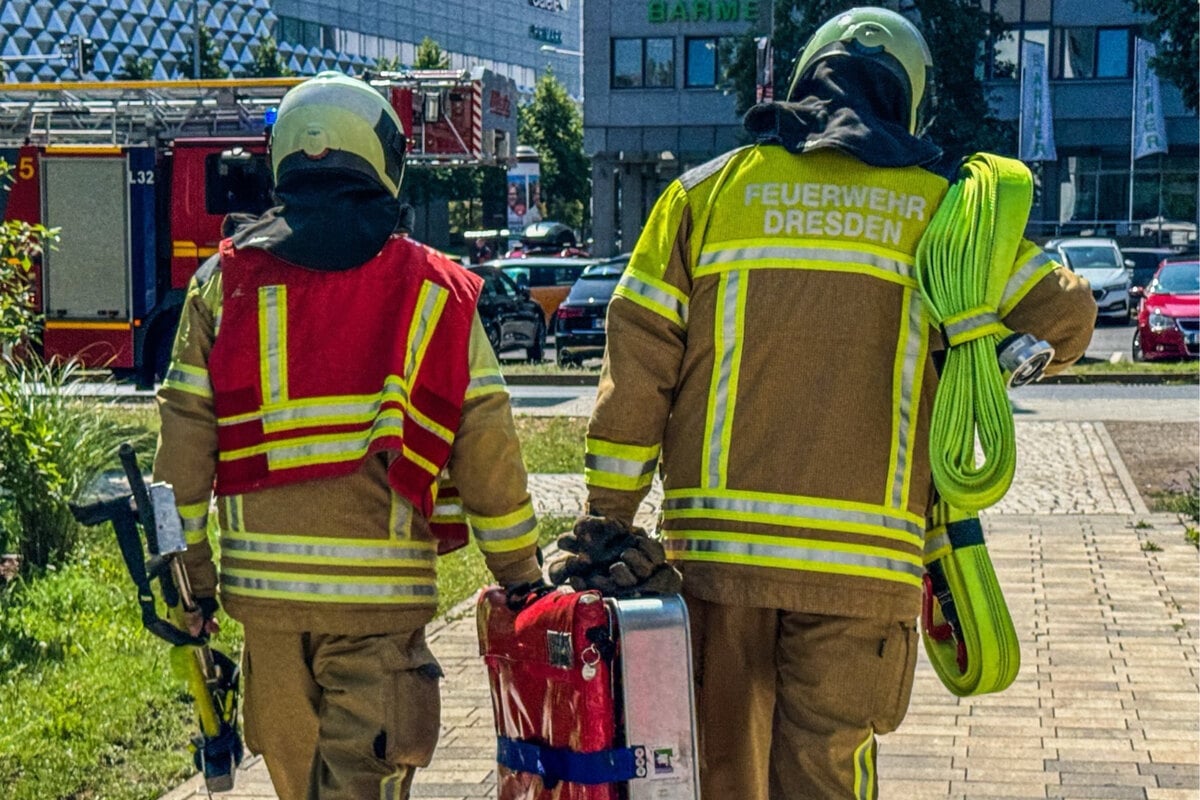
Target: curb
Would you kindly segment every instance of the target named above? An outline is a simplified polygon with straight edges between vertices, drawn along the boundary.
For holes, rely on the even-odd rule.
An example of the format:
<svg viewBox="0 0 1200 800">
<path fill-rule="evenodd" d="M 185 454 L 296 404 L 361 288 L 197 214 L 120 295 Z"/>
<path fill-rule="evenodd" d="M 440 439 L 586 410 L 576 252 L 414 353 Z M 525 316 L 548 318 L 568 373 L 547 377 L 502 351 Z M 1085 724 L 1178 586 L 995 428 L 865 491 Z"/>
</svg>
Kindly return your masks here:
<svg viewBox="0 0 1200 800">
<path fill-rule="evenodd" d="M 1086 374 L 1063 374 L 1045 377 L 1031 385 L 1088 385 L 1107 384 L 1130 385 L 1193 385 L 1200 384 L 1200 369 L 1195 372 L 1184 373 L 1119 372 Z M 598 386 L 599 374 L 593 373 L 584 373 L 579 375 L 561 374 L 521 374 L 504 376 L 507 384 L 513 386 Z"/>
</svg>

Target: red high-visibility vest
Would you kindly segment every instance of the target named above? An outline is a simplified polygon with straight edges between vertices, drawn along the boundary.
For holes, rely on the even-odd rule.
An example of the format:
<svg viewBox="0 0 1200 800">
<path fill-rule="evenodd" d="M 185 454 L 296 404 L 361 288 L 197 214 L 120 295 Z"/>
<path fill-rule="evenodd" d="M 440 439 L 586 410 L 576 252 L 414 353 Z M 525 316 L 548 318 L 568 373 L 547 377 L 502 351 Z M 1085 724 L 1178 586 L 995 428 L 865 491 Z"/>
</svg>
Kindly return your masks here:
<svg viewBox="0 0 1200 800">
<path fill-rule="evenodd" d="M 369 455 L 383 450 L 395 455 L 388 472 L 390 485 L 428 518 L 434 509 L 435 480 L 449 459 L 469 378 L 468 346 L 481 280 L 439 254 L 406 238 L 393 237 L 375 258 L 349 271 L 327 272 L 297 267 L 256 248 L 236 249 L 228 238 L 221 243 L 222 309 L 209 363 L 218 427 L 217 495 L 237 494 L 306 480 L 354 473 Z"/>
</svg>

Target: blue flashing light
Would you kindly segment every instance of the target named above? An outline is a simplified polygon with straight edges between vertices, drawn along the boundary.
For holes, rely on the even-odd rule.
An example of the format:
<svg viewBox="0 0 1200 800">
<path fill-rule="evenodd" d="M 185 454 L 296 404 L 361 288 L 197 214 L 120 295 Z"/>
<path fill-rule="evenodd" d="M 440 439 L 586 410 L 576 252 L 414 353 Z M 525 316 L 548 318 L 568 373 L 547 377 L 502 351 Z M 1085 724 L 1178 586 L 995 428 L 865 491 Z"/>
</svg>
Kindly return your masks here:
<svg viewBox="0 0 1200 800">
<path fill-rule="evenodd" d="M 274 125 L 277 119 L 278 113 L 278 107 L 269 107 L 264 113 L 264 126 L 270 127 Z"/>
</svg>

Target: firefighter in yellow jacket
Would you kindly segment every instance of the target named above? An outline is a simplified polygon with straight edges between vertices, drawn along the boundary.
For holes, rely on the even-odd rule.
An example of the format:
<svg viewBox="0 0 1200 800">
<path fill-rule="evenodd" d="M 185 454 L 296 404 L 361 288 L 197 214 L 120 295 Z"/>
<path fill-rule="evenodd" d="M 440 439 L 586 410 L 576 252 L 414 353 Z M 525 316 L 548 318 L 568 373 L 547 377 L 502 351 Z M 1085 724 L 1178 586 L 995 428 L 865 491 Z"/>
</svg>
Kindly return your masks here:
<svg viewBox="0 0 1200 800">
<path fill-rule="evenodd" d="M 279 206 L 238 229 L 190 283 L 168 376 L 158 394 L 163 429 L 154 465 L 155 478 L 172 483 L 190 545 L 184 559 L 195 595 L 219 601 L 244 626 L 245 732 L 249 748 L 263 755 L 280 800 L 352 800 L 407 797 L 416 768 L 429 764 L 439 734 L 439 668 L 423 633 L 437 606 L 435 561 L 439 547 L 430 519 L 455 527 L 436 486 L 439 475 L 453 480 L 490 570 L 508 587 L 538 579 L 537 528 L 504 382 L 475 309 L 479 279 L 428 248 L 394 233 L 406 143 L 394 109 L 368 84 L 334 73 L 323 73 L 292 89 L 281 103 L 269 146 Z M 220 582 L 206 531 L 213 498 L 220 530 Z"/>
<path fill-rule="evenodd" d="M 932 494 L 928 431 L 941 341 L 923 310 L 913 269 L 917 244 L 947 190 L 955 165 L 943 168 L 941 150 L 917 135 L 928 92 L 930 54 L 918 29 L 899 15 L 879 8 L 856 8 L 836 16 L 818 30 L 797 61 L 787 102 L 755 106 L 745 121 L 758 143 L 729 152 L 673 181 L 657 201 L 610 305 L 606 356 L 585 446 L 589 514 L 629 525 L 657 470 L 665 485 L 660 528 L 667 554 L 680 570 L 692 621 L 703 796 L 738 800 L 876 797 L 876 734 L 892 731 L 906 714 L 917 655 L 916 617 L 920 608 L 923 536 Z M 1088 287 L 1027 240 L 1020 243 L 998 314 L 1008 327 L 1048 341 L 1057 353 L 1048 371 L 1059 371 L 1084 353 L 1096 310 Z"/>
</svg>

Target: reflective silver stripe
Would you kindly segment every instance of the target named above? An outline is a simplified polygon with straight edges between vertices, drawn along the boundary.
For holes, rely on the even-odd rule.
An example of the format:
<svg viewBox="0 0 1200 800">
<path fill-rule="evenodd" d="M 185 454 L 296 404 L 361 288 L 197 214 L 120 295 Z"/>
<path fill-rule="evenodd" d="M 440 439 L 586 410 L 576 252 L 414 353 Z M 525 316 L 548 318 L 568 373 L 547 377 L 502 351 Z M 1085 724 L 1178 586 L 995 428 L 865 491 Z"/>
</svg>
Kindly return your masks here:
<svg viewBox="0 0 1200 800">
<path fill-rule="evenodd" d="M 760 543 L 690 538 L 686 539 L 672 537 L 672 532 L 668 529 L 664 543 L 667 552 L 713 553 L 729 556 L 756 559 L 776 559 L 792 561 L 812 561 L 860 568 L 877 569 L 912 575 L 919 578 L 925 573 L 923 567 L 901 559 L 828 549 Z"/>
<path fill-rule="evenodd" d="M 946 548 L 951 548 L 951 543 L 947 533 L 943 532 L 932 536 L 927 536 L 924 545 L 924 550 L 928 558 L 928 554 L 936 553 Z"/>
<path fill-rule="evenodd" d="M 181 516 L 182 528 L 185 532 L 189 532 L 206 530 L 207 526 L 207 514 L 203 516 L 190 518 Z"/>
<path fill-rule="evenodd" d="M 634 478 L 653 473 L 658 463 L 657 457 L 643 462 L 608 456 L 602 456 L 589 453 L 585 455 L 585 467 L 592 470 Z"/>
<path fill-rule="evenodd" d="M 995 324 L 1000 322 L 999 316 L 993 312 L 981 312 L 981 313 L 944 325 L 943 329 L 946 334 L 948 344 L 958 344 L 960 337 L 975 329 Z"/>
<path fill-rule="evenodd" d="M 260 364 L 265 365 L 268 374 L 264 403 L 279 403 L 285 397 L 282 374 L 287 365 L 281 362 L 287 357 L 283 327 L 286 310 L 286 295 L 285 286 L 267 286 L 259 288 L 263 328 L 259 333 L 264 338 L 260 343 Z"/>
<path fill-rule="evenodd" d="M 430 281 L 425 281 L 422 287 L 427 289 L 422 306 L 418 311 L 419 316 L 409 344 L 408 362 L 405 369 L 405 376 L 407 380 L 412 380 L 419 366 L 417 362 L 422 348 L 426 343 L 427 338 L 432 335 L 431 327 L 435 321 L 439 298 L 448 294 L 446 289 Z"/>
<path fill-rule="evenodd" d="M 322 440 L 308 443 L 289 443 L 285 441 L 274 447 L 269 441 L 264 449 L 272 466 L 285 462 L 308 459 L 317 456 L 355 455 L 364 453 L 375 438 L 392 435 L 400 435 L 403 429 L 404 420 L 399 417 L 375 418 L 371 428 L 358 434 L 347 436 L 343 438 Z"/>
<path fill-rule="evenodd" d="M 230 495 L 225 498 L 227 523 L 231 531 L 243 531 L 243 524 L 241 514 L 241 495 Z"/>
<path fill-rule="evenodd" d="M 212 394 L 211 379 L 206 371 L 197 371 L 202 374 L 193 373 L 173 365 L 168 371 L 163 382 L 182 388 L 185 392 L 189 389 L 196 390 L 192 392 L 209 398 Z"/>
<path fill-rule="evenodd" d="M 737 316 L 741 273 L 733 271 L 722 275 L 722 286 L 724 297 L 717 320 L 719 349 L 719 364 L 715 374 L 714 406 L 710 413 L 712 424 L 709 436 L 707 487 L 722 487 L 723 462 L 729 455 L 724 451 L 723 438 L 726 427 L 732 422 L 732 415 L 730 385 L 736 359 L 740 356 L 739 320 Z"/>
<path fill-rule="evenodd" d="M 350 583 L 310 581 L 268 578 L 224 568 L 221 572 L 221 586 L 226 589 L 239 589 L 272 594 L 309 595 L 320 601 L 321 597 L 334 598 L 356 598 L 366 600 L 374 598 L 414 597 L 433 597 L 437 594 L 435 584 L 404 584 L 391 580 L 379 583 Z"/>
<path fill-rule="evenodd" d="M 250 539 L 228 534 L 221 537 L 222 551 L 234 556 L 241 554 L 260 554 L 291 557 L 317 561 L 337 559 L 361 561 L 361 567 L 372 567 L 371 561 L 418 560 L 433 560 L 434 552 L 427 548 L 399 547 L 387 545 L 361 545 L 318 543 L 304 543 L 292 541 L 272 541 L 261 539 Z"/>
<path fill-rule="evenodd" d="M 910 459 L 911 441 L 913 434 L 914 396 L 920 397 L 920 387 L 915 384 L 923 378 L 926 335 L 922 300 L 918 291 L 906 290 L 909 302 L 903 351 L 897 355 L 902 359 L 897 427 L 895 432 L 897 451 L 893 467 L 895 471 L 892 484 L 891 503 L 894 508 L 903 509 L 908 504 L 904 490 L 905 481 L 911 468 Z"/>
<path fill-rule="evenodd" d="M 495 542 L 518 538 L 520 536 L 536 529 L 538 524 L 536 517 L 531 511 L 530 516 L 510 526 L 501 528 L 492 528 L 480 527 L 480 517 L 471 517 L 472 526 L 476 539 L 485 542 Z"/>
<path fill-rule="evenodd" d="M 467 391 L 468 394 L 491 386 L 506 387 L 506 382 L 502 374 L 496 373 L 471 378 L 468 384 Z"/>
<path fill-rule="evenodd" d="M 619 282 L 619 286 L 635 293 L 677 316 L 682 324 L 686 324 L 688 309 L 687 304 L 662 289 L 634 276 L 630 271 L 626 271 L 622 276 Z"/>
<path fill-rule="evenodd" d="M 665 497 L 662 506 L 664 512 L 678 510 L 695 509 L 725 511 L 743 515 L 756 515 L 788 518 L 800 522 L 811 520 L 823 522 L 839 522 L 906 532 L 920 539 L 924 533 L 922 525 L 885 514 L 789 502 L 781 500 L 765 500 L 747 498 L 702 496 Z"/>
<path fill-rule="evenodd" d="M 857 793 L 857 800 L 874 800 L 876 783 L 875 774 L 875 738 L 873 733 L 869 733 L 867 738 L 857 749 L 855 755 L 855 762 Z"/>
<path fill-rule="evenodd" d="M 762 247 L 735 248 L 703 252 L 697 261 L 700 267 L 749 261 L 772 260 L 783 262 L 815 262 L 819 261 L 868 266 L 906 278 L 912 278 L 912 265 L 899 260 L 866 252 L 827 248 L 789 247 Z M 820 266 L 814 263 L 803 268 L 819 270 Z"/>
<path fill-rule="evenodd" d="M 1006 283 L 1000 306 L 1000 310 L 1002 314 L 1010 310 L 1010 306 L 1020 299 L 1016 296 L 1025 284 L 1040 270 L 1046 265 L 1056 261 L 1053 257 L 1043 251 L 1036 254 L 1011 275 Z"/>
</svg>

